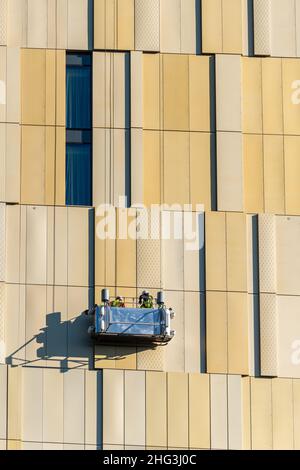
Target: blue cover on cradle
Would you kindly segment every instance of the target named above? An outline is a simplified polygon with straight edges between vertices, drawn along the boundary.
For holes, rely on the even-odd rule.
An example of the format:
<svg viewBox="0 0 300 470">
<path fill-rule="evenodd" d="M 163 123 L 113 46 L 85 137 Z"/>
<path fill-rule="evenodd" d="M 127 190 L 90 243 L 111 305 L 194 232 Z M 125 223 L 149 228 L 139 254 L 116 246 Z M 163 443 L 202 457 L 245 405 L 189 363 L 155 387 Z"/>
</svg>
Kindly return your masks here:
<svg viewBox="0 0 300 470">
<path fill-rule="evenodd" d="M 106 307 L 105 316 L 106 333 L 133 335 L 161 335 L 162 334 L 163 313 L 161 309 L 140 309 L 128 308 Z M 97 331 L 100 332 L 100 327 Z"/>
</svg>

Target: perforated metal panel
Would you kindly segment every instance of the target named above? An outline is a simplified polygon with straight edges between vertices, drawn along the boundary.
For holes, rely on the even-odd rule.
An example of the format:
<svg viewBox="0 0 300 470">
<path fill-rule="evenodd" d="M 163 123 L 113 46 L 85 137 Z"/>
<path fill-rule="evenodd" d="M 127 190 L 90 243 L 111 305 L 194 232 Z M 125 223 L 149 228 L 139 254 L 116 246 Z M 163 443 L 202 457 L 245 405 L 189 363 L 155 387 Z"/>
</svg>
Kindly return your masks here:
<svg viewBox="0 0 300 470">
<path fill-rule="evenodd" d="M 0 283 L 0 363 L 3 363 L 5 359 L 5 326 L 4 322 L 5 308 L 5 285 L 4 283 Z"/>
<path fill-rule="evenodd" d="M 254 0 L 254 50 L 256 55 L 270 55 L 271 51 L 271 4 L 270 0 Z"/>
<path fill-rule="evenodd" d="M 260 291 L 268 293 L 276 292 L 276 235 L 275 216 L 268 214 L 259 215 L 259 265 L 260 287 Z"/>
<path fill-rule="evenodd" d="M 6 45 L 7 33 L 7 0 L 0 0 L 0 45 Z"/>
<path fill-rule="evenodd" d="M 276 294 L 262 294 L 260 297 L 260 331 L 261 375 L 266 376 L 276 376 L 278 367 L 277 360 L 277 337 L 278 333 L 277 304 Z"/>
<path fill-rule="evenodd" d="M 138 348 L 137 353 L 137 369 L 142 370 L 151 370 L 164 371 L 165 367 L 165 347 L 158 347 L 155 349 L 146 349 Z"/>
<path fill-rule="evenodd" d="M 159 51 L 160 47 L 160 0 L 135 0 L 135 47 L 137 50 L 150 51 Z"/>
<path fill-rule="evenodd" d="M 151 239 L 151 228 L 149 222 L 147 226 L 147 221 L 150 221 L 150 211 L 148 210 L 138 211 L 138 225 L 140 228 L 140 235 L 142 238 L 137 240 L 137 283 L 138 287 L 152 288 L 159 289 L 161 286 L 161 243 L 159 239 Z M 153 238 L 156 234 L 160 235 L 160 214 L 158 213 L 151 219 L 152 225 L 152 230 Z M 148 235 L 148 239 L 144 238 Z"/>
<path fill-rule="evenodd" d="M 0 204 L 0 282 L 4 281 L 5 279 L 5 227 L 5 204 Z"/>
</svg>

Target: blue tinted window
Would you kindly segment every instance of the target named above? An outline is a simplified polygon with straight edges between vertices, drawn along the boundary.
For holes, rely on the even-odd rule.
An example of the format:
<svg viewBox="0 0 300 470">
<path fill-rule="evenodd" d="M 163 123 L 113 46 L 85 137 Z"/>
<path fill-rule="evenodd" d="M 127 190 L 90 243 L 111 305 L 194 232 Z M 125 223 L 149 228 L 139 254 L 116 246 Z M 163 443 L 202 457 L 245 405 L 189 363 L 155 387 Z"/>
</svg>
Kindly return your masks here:
<svg viewBox="0 0 300 470">
<path fill-rule="evenodd" d="M 88 206 L 92 205 L 92 107 L 91 56 L 88 54 L 83 54 L 69 53 L 67 57 L 66 86 L 66 152 L 66 205 L 81 205 Z"/>
<path fill-rule="evenodd" d="M 92 169 L 91 146 L 90 144 L 67 144 L 66 169 L 66 205 L 83 205 L 88 206 L 92 205 Z"/>
<path fill-rule="evenodd" d="M 68 129 L 89 129 L 91 126 L 91 68 L 88 66 L 67 66 L 66 88 L 67 102 L 66 107 L 67 115 L 66 117 L 67 121 L 66 125 Z"/>
</svg>

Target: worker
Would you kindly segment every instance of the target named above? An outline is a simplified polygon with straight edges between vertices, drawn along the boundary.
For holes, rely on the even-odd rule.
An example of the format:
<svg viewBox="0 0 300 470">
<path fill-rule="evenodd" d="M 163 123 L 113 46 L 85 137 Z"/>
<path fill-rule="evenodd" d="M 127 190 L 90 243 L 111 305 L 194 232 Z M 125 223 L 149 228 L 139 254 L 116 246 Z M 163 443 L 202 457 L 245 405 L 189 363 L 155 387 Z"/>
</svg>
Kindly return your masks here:
<svg viewBox="0 0 300 470">
<path fill-rule="evenodd" d="M 154 304 L 154 300 L 152 295 L 147 291 L 143 291 L 139 298 L 139 302 L 140 308 L 146 308 L 153 309 Z"/>
<path fill-rule="evenodd" d="M 121 308 L 125 308 L 125 305 L 123 297 L 117 296 L 116 299 L 110 302 L 110 306 L 113 307 Z"/>
</svg>

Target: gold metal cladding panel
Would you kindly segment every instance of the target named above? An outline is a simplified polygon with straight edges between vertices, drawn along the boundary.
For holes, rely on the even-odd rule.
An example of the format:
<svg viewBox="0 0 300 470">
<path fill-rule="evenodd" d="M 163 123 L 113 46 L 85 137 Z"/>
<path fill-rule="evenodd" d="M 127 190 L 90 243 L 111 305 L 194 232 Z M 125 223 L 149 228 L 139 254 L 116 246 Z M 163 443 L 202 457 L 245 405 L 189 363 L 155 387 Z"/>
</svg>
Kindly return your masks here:
<svg viewBox="0 0 300 470">
<path fill-rule="evenodd" d="M 262 132 L 262 59 L 250 58 L 243 57 L 242 62 L 242 95 L 243 131 L 244 133 L 255 134 L 261 134 Z"/>
<path fill-rule="evenodd" d="M 272 382 L 272 404 L 273 438 L 273 450 L 294 450 L 294 430 L 293 417 L 294 413 L 293 406 L 293 384 L 291 379 L 274 379 Z"/>
<path fill-rule="evenodd" d="M 226 292 L 207 292 L 206 297 L 206 304 L 207 312 L 206 310 L 207 319 L 206 317 L 207 351 L 207 371 L 210 373 L 227 373 L 228 368 L 227 331 L 228 326 L 227 313 L 227 296 Z"/>
<path fill-rule="evenodd" d="M 263 169 L 264 171 L 263 152 L 263 135 L 245 134 L 243 136 L 243 170 L 244 186 L 243 190 L 244 194 L 244 208 L 247 213 L 257 213 L 264 212 L 264 182 L 263 180 L 264 176 Z"/>
<path fill-rule="evenodd" d="M 272 379 L 255 378 L 251 378 L 251 411 L 252 433 L 252 450 L 272 450 L 273 448 L 272 416 Z"/>
<path fill-rule="evenodd" d="M 158 447 L 165 447 L 167 444 L 167 376 L 165 373 L 147 372 L 146 375 L 146 445 L 157 448 Z"/>
<path fill-rule="evenodd" d="M 205 215 L 205 223 L 206 255 L 206 287 L 208 291 L 216 290 L 226 291 L 227 287 L 227 270 L 226 247 L 226 214 L 221 212 L 207 212 Z"/>
<path fill-rule="evenodd" d="M 300 136 L 285 136 L 284 141 L 285 167 L 285 191 L 286 213 L 291 215 L 295 215 L 300 214 L 300 190 L 297 177 L 300 171 L 300 161 L 299 157 L 300 145 Z"/>
<path fill-rule="evenodd" d="M 206 53 L 221 53 L 223 50 L 223 36 L 222 25 L 223 21 L 222 14 L 222 0 L 202 0 L 202 30 L 203 52 Z"/>
<path fill-rule="evenodd" d="M 125 397 L 124 405 L 125 413 L 124 420 L 125 418 L 125 446 L 145 446 L 146 440 L 145 432 L 146 420 L 146 396 L 145 371 L 125 371 L 124 395 Z"/>
<path fill-rule="evenodd" d="M 188 446 L 188 375 L 179 373 L 169 373 L 168 376 L 168 439 L 168 447 L 187 448 Z"/>
<path fill-rule="evenodd" d="M 207 374 L 202 374 L 196 373 L 194 374 L 189 374 L 189 447 L 199 449 L 210 449 L 210 376 Z"/>
<path fill-rule="evenodd" d="M 222 0 L 222 17 L 223 47 L 223 53 L 230 54 L 241 54 L 243 50 L 243 37 L 242 6 L 242 0 Z"/>
<path fill-rule="evenodd" d="M 282 82 L 282 59 L 274 59 L 264 58 L 262 61 L 262 91 L 263 103 L 262 101 L 263 109 L 263 134 L 283 134 L 283 105 Z"/>
</svg>

